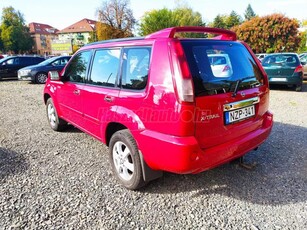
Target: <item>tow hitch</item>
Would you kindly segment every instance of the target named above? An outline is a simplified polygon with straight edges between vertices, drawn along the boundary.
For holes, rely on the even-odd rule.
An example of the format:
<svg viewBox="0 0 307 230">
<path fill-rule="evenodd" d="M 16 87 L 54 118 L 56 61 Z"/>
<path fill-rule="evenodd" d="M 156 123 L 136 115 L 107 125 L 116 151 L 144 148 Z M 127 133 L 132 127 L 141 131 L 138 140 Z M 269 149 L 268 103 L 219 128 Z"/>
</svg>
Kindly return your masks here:
<svg viewBox="0 0 307 230">
<path fill-rule="evenodd" d="M 238 160 L 239 160 L 239 164 L 241 167 L 249 170 L 253 170 L 257 165 L 257 164 L 256 162 L 252 163 L 250 163 L 244 162 L 244 157 L 240 157 Z"/>
</svg>

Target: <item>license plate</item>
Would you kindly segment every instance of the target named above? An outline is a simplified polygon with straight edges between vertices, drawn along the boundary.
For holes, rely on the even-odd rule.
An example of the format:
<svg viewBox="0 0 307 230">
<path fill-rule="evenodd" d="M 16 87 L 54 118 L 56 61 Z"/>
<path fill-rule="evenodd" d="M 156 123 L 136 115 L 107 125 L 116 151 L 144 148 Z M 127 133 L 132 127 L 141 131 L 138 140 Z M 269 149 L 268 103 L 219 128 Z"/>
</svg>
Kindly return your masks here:
<svg viewBox="0 0 307 230">
<path fill-rule="evenodd" d="M 279 78 L 275 77 L 277 78 L 272 78 L 269 80 L 274 81 L 286 82 L 287 80 L 287 78 Z"/>
<path fill-rule="evenodd" d="M 242 108 L 236 110 L 230 111 L 225 112 L 225 122 L 226 124 L 230 124 L 236 122 L 249 118 L 255 115 L 255 106 L 253 105 L 251 106 L 250 106 Z"/>
</svg>

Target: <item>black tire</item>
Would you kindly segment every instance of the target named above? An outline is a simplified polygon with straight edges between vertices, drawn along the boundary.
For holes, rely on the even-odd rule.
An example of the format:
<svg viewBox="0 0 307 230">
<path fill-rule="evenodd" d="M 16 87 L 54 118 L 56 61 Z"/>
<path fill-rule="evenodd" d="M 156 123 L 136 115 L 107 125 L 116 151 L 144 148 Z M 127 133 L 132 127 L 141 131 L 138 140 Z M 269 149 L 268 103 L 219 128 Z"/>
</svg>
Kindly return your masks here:
<svg viewBox="0 0 307 230">
<path fill-rule="evenodd" d="M 60 131 L 64 130 L 67 126 L 67 122 L 58 117 L 57 112 L 54 106 L 53 102 L 51 98 L 49 98 L 46 103 L 46 109 L 48 121 L 51 128 L 56 131 Z"/>
<path fill-rule="evenodd" d="M 36 74 L 35 78 L 35 82 L 39 84 L 45 84 L 48 76 L 47 73 L 41 72 L 40 72 Z"/>
<path fill-rule="evenodd" d="M 143 179 L 142 172 L 141 162 L 139 154 L 137 145 L 134 139 L 129 130 L 126 129 L 115 132 L 111 138 L 109 146 L 109 157 L 113 172 L 113 173 L 117 179 L 122 185 L 128 189 L 132 190 L 136 190 L 145 185 L 145 183 Z"/>
<path fill-rule="evenodd" d="M 302 84 L 298 85 L 295 86 L 295 91 L 297 92 L 301 92 L 302 90 Z"/>
</svg>

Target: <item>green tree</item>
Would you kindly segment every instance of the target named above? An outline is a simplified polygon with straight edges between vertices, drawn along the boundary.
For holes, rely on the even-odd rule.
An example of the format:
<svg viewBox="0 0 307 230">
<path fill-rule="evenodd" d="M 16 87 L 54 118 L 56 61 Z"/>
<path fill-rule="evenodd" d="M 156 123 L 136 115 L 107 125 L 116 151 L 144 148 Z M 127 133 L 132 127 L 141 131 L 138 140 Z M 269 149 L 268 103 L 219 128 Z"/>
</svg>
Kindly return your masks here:
<svg viewBox="0 0 307 230">
<path fill-rule="evenodd" d="M 301 23 L 301 24 L 303 27 L 307 27 L 307 20 L 303 20 Z"/>
<path fill-rule="evenodd" d="M 175 18 L 175 22 L 179 24 L 179 26 L 198 26 L 203 25 L 202 19 L 202 15 L 198 12 L 195 12 L 191 9 L 193 8 L 185 7 L 183 8 L 177 8 L 173 10 L 173 14 Z"/>
<path fill-rule="evenodd" d="M 173 10 L 168 10 L 170 9 L 165 8 L 158 10 L 153 10 L 148 12 L 142 17 L 139 28 L 139 35 L 144 36 L 162 29 L 170 27 L 181 26 L 198 26 L 203 25 L 201 14 L 199 12 L 195 12 L 189 7 L 178 7 Z"/>
<path fill-rule="evenodd" d="M 139 27 L 139 35 L 144 36 L 154 32 L 165 28 L 172 27 L 176 25 L 175 19 L 173 16 L 173 12 L 166 8 L 162 8 L 164 9 L 156 10 L 152 10 L 148 12 L 147 11 L 141 19 Z"/>
<path fill-rule="evenodd" d="M 221 14 L 217 15 L 214 19 L 213 23 L 211 25 L 212 27 L 219 28 L 226 28 L 226 25 L 225 18 L 227 16 L 223 15 L 219 15 Z"/>
<path fill-rule="evenodd" d="M 210 25 L 213 27 L 225 29 L 230 29 L 235 26 L 239 25 L 242 23 L 242 19 L 241 19 L 240 15 L 239 15 L 234 11 L 233 11 L 229 14 L 231 15 L 217 15 L 214 19 L 213 23 Z"/>
<path fill-rule="evenodd" d="M 89 35 L 88 42 L 90 43 L 98 41 L 97 40 L 97 35 L 96 31 L 92 31 L 91 33 L 90 31 L 90 37 Z"/>
<path fill-rule="evenodd" d="M 231 11 L 230 15 L 226 18 L 225 25 L 226 23 L 226 29 L 229 29 L 235 26 L 237 26 L 241 24 L 242 23 L 242 19 L 240 15 L 238 15 L 235 11 Z"/>
<path fill-rule="evenodd" d="M 298 50 L 299 53 L 303 52 L 307 52 L 307 31 L 303 31 L 305 32 L 301 32 L 299 36 L 301 40 L 300 45 L 298 49 Z"/>
<path fill-rule="evenodd" d="M 130 2 L 129 0 L 106 0 L 102 2 L 102 6 L 97 10 L 99 23 L 98 22 L 96 29 L 98 41 L 103 37 L 106 39 L 129 37 L 133 36 L 132 30 L 136 22 L 131 9 L 129 8 Z M 102 36 L 104 32 L 105 36 Z"/>
<path fill-rule="evenodd" d="M 298 51 L 299 52 L 307 52 L 307 30 L 303 31 L 305 32 L 300 32 L 300 35 L 299 35 L 301 39 L 300 45 Z M 301 25 L 304 29 L 305 28 L 307 27 L 307 20 L 303 20 L 301 23 Z"/>
<path fill-rule="evenodd" d="M 18 11 L 17 11 L 12 7 L 5 7 L 7 8 L 3 8 L 2 17 L 2 21 L 0 26 L 1 36 L 4 51 L 13 51 L 14 53 L 18 53 L 27 51 L 31 50 L 33 43 L 33 41 L 31 37 L 29 32 L 29 28 L 25 25 L 25 21 L 22 14 Z"/>
<path fill-rule="evenodd" d="M 246 21 L 250 20 L 251 19 L 256 16 L 256 15 L 252 8 L 250 4 L 248 4 L 247 8 L 244 15 Z"/>
<path fill-rule="evenodd" d="M 2 40 L 1 35 L 1 25 L 0 28 L 0 54 L 3 49 L 4 49 Z"/>
<path fill-rule="evenodd" d="M 245 22 L 239 26 L 237 26 L 232 29 L 237 35 L 239 39 L 244 41 L 248 43 L 255 53 L 262 53 L 285 52 L 294 52 L 298 50 L 301 38 L 298 35 L 299 24 L 297 20 L 288 18 L 281 14 L 273 14 L 268 16 L 260 17 L 256 16 L 250 20 Z"/>
</svg>

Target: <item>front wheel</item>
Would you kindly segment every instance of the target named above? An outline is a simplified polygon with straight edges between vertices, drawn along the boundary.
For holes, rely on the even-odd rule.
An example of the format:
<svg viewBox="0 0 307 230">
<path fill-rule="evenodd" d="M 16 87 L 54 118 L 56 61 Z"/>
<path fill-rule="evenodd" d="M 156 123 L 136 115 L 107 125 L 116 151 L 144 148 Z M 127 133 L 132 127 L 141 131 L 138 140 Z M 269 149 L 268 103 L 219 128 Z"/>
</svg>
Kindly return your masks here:
<svg viewBox="0 0 307 230">
<path fill-rule="evenodd" d="M 66 128 L 67 126 L 67 122 L 58 117 L 57 112 L 54 106 L 53 102 L 51 98 L 49 98 L 46 103 L 46 107 L 47 117 L 50 125 L 52 129 L 56 131 L 60 131 Z"/>
<path fill-rule="evenodd" d="M 121 130 L 116 132 L 112 137 L 110 141 L 109 150 L 110 164 L 111 162 L 112 169 L 117 179 L 122 185 L 128 189 L 134 190 L 139 188 L 145 185 L 145 183 L 143 179 L 142 172 L 141 162 L 139 154 L 137 145 L 133 137 L 129 131 L 127 129 Z"/>
<path fill-rule="evenodd" d="M 39 84 L 45 84 L 48 76 L 47 75 L 46 73 L 41 72 L 37 74 L 35 78 L 35 82 Z"/>
</svg>

